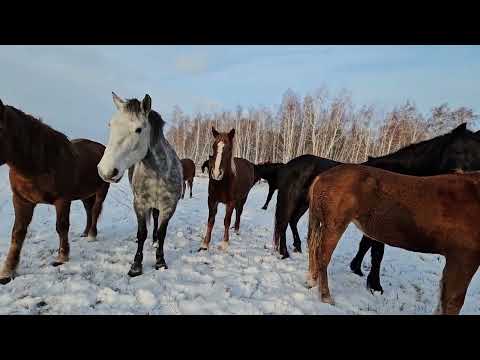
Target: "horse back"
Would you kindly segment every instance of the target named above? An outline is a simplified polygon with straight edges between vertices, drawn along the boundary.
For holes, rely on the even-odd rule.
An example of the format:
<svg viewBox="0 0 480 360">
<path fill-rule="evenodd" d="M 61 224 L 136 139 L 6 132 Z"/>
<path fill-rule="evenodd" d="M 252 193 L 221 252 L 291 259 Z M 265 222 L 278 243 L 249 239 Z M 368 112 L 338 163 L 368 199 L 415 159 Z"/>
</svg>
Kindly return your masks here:
<svg viewBox="0 0 480 360">
<path fill-rule="evenodd" d="M 236 174 L 233 188 L 235 197 L 240 199 L 246 197 L 256 181 L 255 175 L 254 164 L 245 159 L 236 157 L 234 158 L 236 170 Z"/>
</svg>

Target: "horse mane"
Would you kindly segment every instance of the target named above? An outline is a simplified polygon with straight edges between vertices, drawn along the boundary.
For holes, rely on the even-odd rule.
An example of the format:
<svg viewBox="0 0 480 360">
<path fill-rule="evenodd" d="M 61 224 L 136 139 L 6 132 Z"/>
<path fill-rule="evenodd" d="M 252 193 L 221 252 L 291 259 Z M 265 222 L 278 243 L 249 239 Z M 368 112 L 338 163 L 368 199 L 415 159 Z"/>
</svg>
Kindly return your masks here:
<svg viewBox="0 0 480 360">
<path fill-rule="evenodd" d="M 160 114 L 153 110 L 152 109 L 149 113 L 148 119 L 151 126 L 151 145 L 154 146 L 156 145 L 160 137 L 164 137 L 163 129 L 165 124 L 165 122 L 161 116 Z"/>
<path fill-rule="evenodd" d="M 62 163 L 67 164 L 71 163 L 75 156 L 75 150 L 70 141 L 66 135 L 52 128 L 38 119 L 12 106 L 5 106 L 1 119 L 6 135 L 5 140 L 10 142 L 12 165 L 29 174 L 39 174 L 46 173 L 57 170 Z"/>
</svg>

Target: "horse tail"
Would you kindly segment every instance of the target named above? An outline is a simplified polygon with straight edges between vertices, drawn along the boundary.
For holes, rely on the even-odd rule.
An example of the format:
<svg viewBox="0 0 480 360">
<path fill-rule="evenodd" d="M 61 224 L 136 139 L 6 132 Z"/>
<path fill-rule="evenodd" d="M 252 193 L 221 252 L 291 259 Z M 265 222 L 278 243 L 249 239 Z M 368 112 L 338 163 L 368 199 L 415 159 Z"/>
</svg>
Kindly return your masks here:
<svg viewBox="0 0 480 360">
<path fill-rule="evenodd" d="M 319 251 L 322 239 L 322 229 L 323 217 L 321 204 L 318 203 L 319 199 L 318 197 L 314 198 L 314 187 L 321 181 L 321 177 L 317 176 L 312 183 L 308 191 L 309 211 L 309 221 L 308 228 L 307 243 L 309 250 L 309 277 L 315 284 L 318 278 L 319 266 L 319 259 L 320 253 Z"/>
</svg>

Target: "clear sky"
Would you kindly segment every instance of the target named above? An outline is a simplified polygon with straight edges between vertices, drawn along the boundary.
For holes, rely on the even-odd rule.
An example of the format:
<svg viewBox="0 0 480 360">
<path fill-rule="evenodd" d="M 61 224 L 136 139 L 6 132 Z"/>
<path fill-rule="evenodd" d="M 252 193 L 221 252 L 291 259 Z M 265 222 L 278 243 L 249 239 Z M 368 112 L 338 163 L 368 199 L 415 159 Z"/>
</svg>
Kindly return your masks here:
<svg viewBox="0 0 480 360">
<path fill-rule="evenodd" d="M 105 142 L 108 135 L 107 122 L 115 110 L 110 96 L 112 90 L 121 96 L 142 98 L 146 92 L 151 95 L 154 109 L 160 112 L 167 121 L 174 105 L 178 105 L 187 113 L 225 109 L 232 110 L 238 105 L 279 105 L 283 93 L 290 88 L 302 96 L 323 86 L 335 93 L 343 89 L 347 89 L 356 105 L 373 104 L 388 110 L 410 98 L 426 113 L 432 106 L 447 102 L 453 107 L 468 106 L 480 113 L 480 46 L 235 46 L 0 46 L 0 99 L 5 103 L 18 107 L 24 111 L 43 118 L 45 122 L 72 137 L 86 137 Z"/>
</svg>

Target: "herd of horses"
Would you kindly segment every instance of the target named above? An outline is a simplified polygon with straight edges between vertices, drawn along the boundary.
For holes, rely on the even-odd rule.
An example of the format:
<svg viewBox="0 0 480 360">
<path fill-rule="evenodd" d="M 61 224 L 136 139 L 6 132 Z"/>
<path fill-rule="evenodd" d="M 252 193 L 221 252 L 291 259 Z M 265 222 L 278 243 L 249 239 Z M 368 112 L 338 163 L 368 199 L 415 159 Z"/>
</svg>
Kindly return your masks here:
<svg viewBox="0 0 480 360">
<path fill-rule="evenodd" d="M 224 234 L 218 249 L 228 249 L 231 218 L 235 209 L 234 232 L 239 233 L 241 215 L 250 190 L 261 179 L 267 180 L 269 187 L 268 196 L 262 209 L 267 209 L 273 194 L 277 191 L 273 239 L 274 247 L 282 260 L 289 257 L 286 241 L 286 232 L 289 225 L 293 236 L 293 252 L 303 252 L 297 225 L 299 220 L 309 209 L 307 287 L 318 286 L 322 302 L 333 304 L 328 285 L 327 268 L 336 245 L 349 224 L 353 222 L 363 234 L 357 254 L 350 263 L 351 271 L 363 277 L 361 267 L 364 256 L 371 249 L 371 267 L 367 279 L 367 288 L 384 293 L 379 279 L 385 244 L 416 252 L 445 255 L 446 261 L 441 280 L 437 314 L 459 314 L 469 285 L 480 264 L 480 234 L 476 222 L 480 212 L 480 158 L 480 132 L 471 132 L 463 123 L 449 133 L 405 147 L 391 154 L 376 158 L 370 157 L 363 164 L 346 164 L 312 155 L 303 155 L 284 163 L 254 163 L 234 156 L 235 130 L 220 132 L 212 127 L 212 153 L 200 168 L 209 175 L 207 229 L 198 251 L 208 251 L 218 206 L 225 203 Z M 153 241 L 156 247 L 156 269 L 168 268 L 164 255 L 164 243 L 169 222 L 174 215 L 179 199 L 184 197 L 188 186 L 191 198 L 196 164 L 190 159 L 180 159 L 163 134 L 164 122 L 160 114 L 152 109 L 150 96 L 146 94 L 143 100 L 122 98 L 112 93 L 117 112 L 111 117 L 109 139 L 106 146 L 87 139 L 70 139 L 34 117 L 0 101 L 0 165 L 8 164 L 15 217 L 9 250 L 0 273 L 0 284 L 6 284 L 13 279 L 27 231 L 37 204 L 55 205 L 59 249 L 52 266 L 62 265 L 69 260 L 69 214 L 72 200 L 82 200 L 86 213 L 86 226 L 81 236 L 94 240 L 97 235 L 97 222 L 110 185 L 120 182 L 126 170 L 133 195 L 133 206 L 137 219 L 137 249 L 128 275 L 134 277 L 143 274 L 143 247 L 148 235 L 147 225 L 153 217 Z"/>
</svg>

